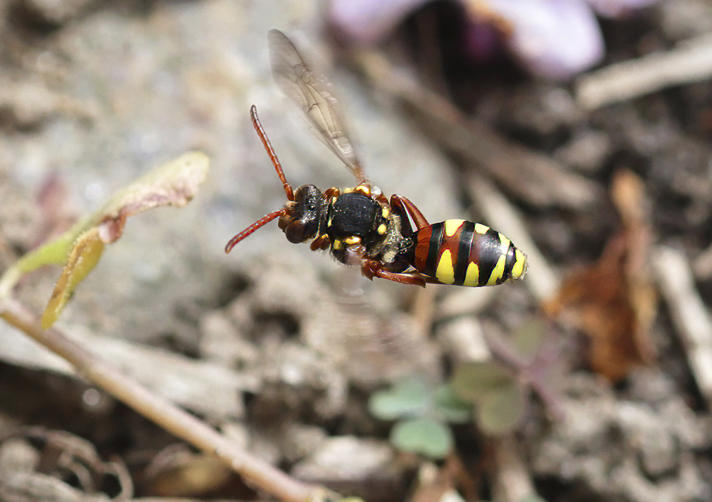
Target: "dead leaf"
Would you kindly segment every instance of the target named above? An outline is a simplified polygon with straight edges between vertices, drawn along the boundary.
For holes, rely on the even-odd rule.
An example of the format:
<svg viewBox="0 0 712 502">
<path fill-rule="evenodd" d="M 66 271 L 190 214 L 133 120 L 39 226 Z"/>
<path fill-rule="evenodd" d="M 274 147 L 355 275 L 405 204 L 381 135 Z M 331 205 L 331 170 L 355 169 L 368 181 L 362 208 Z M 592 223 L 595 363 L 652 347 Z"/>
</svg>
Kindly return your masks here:
<svg viewBox="0 0 712 502">
<path fill-rule="evenodd" d="M 22 275 L 42 266 L 50 264 L 65 264 L 64 268 L 42 317 L 42 326 L 46 329 L 54 323 L 77 286 L 96 265 L 103 251 L 104 245 L 115 242 L 121 236 L 128 217 L 155 207 L 170 205 L 181 207 L 188 203 L 195 195 L 199 186 L 206 179 L 210 161 L 205 154 L 198 152 L 189 152 L 151 171 L 115 194 L 100 210 L 76 223 L 68 230 L 49 242 L 25 255 L 6 271 L 0 280 L 0 297 L 7 296 Z"/>
<path fill-rule="evenodd" d="M 564 282 L 555 298 L 544 305 L 545 311 L 552 317 L 565 314 L 566 319 L 571 319 L 575 325 L 589 336 L 591 343 L 589 358 L 592 368 L 612 381 L 621 380 L 635 366 L 652 363 L 655 357 L 655 351 L 648 334 L 656 311 L 657 299 L 651 280 L 648 259 L 651 237 L 647 216 L 647 202 L 644 195 L 644 186 L 640 179 L 628 170 L 617 174 L 614 178 L 611 190 L 611 196 L 621 216 L 623 227 L 609 242 L 598 262 L 573 274 Z"/>
<path fill-rule="evenodd" d="M 5 461 L 0 472 L 0 497 L 4 501 L 56 500 L 69 501 L 90 501 L 110 500 L 107 491 L 113 492 L 112 500 L 132 500 L 133 486 L 130 475 L 125 465 L 118 459 L 103 461 L 92 444 L 81 438 L 65 431 L 50 430 L 40 427 L 24 427 L 11 432 L 0 439 L 0 456 Z"/>
<path fill-rule="evenodd" d="M 230 481 L 233 475 L 231 469 L 221 460 L 215 457 L 193 452 L 181 445 L 172 445 L 161 452 L 153 458 L 144 475 L 145 490 L 149 493 L 169 498 L 184 497 L 194 497 L 216 492 Z"/>
<path fill-rule="evenodd" d="M 181 207 L 187 204 L 194 196 L 199 186 L 205 179 L 207 175 L 209 163 L 207 156 L 199 152 L 190 152 L 151 171 L 115 194 L 96 214 L 102 239 L 106 243 L 112 243 L 121 236 L 126 218 L 155 207 L 169 205 Z"/>
</svg>

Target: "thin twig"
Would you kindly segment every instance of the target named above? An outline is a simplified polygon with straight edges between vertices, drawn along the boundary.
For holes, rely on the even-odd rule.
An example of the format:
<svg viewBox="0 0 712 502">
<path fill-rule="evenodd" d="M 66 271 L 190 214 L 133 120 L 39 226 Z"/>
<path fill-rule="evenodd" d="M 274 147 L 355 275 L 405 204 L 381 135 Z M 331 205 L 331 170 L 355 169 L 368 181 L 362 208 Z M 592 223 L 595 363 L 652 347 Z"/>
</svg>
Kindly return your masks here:
<svg viewBox="0 0 712 502">
<path fill-rule="evenodd" d="M 258 379 L 254 376 L 208 362 L 191 359 L 176 353 L 119 338 L 90 334 L 80 328 L 71 330 L 71 339 L 82 346 L 91 347 L 94 352 L 109 360 L 127 376 L 145 385 L 153 392 L 166 398 L 173 403 L 217 421 L 242 417 L 244 410 L 241 396 L 244 391 L 257 391 L 259 384 Z M 21 333 L 8 330 L 4 335 L 4 345 L 0 355 L 0 360 L 21 366 L 72 375 L 76 375 L 69 363 L 38 345 Z"/>
<path fill-rule="evenodd" d="M 58 329 L 43 330 L 38 319 L 19 302 L 9 299 L 0 301 L 0 316 L 11 325 L 25 333 L 41 344 L 68 361 L 76 368 L 77 372 L 158 425 L 202 451 L 214 455 L 224 461 L 248 482 L 286 502 L 322 501 L 328 492 L 319 486 L 304 483 L 292 478 L 269 464 L 239 448 L 234 442 L 223 436 L 200 420 L 172 404 L 167 400 L 154 394 L 134 381 L 127 378 L 106 361 L 73 342 Z"/>
<path fill-rule="evenodd" d="M 612 103 L 627 100 L 657 91 L 666 87 L 700 81 L 712 78 L 712 36 L 705 35 L 685 41 L 671 51 L 650 54 L 638 59 L 617 63 L 580 77 L 577 83 L 576 93 L 579 104 L 584 108 L 593 109 Z"/>
<path fill-rule="evenodd" d="M 701 393 L 707 401 L 708 408 L 712 408 L 712 321 L 695 287 L 689 264 L 682 253 L 672 248 L 666 247 L 658 247 L 653 254 L 653 266 L 662 294 L 668 305 L 672 319 L 686 352 L 690 369 L 694 376 Z"/>
</svg>

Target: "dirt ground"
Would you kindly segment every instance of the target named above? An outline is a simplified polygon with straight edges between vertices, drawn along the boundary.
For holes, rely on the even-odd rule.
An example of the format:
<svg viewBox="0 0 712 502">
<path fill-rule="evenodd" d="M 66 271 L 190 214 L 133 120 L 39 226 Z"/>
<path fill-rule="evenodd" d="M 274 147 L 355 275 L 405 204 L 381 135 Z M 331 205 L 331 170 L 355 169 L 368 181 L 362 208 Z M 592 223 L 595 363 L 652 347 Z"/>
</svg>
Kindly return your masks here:
<svg viewBox="0 0 712 502">
<path fill-rule="evenodd" d="M 407 19 L 386 41 L 369 49 L 347 46 L 329 26 L 326 2 L 173 1 L 15 0 L 0 3 L 0 272 L 153 167 L 194 149 L 210 156 L 210 174 L 185 208 L 159 208 L 130 218 L 120 240 L 106 249 L 98 266 L 74 293 L 56 328 L 137 382 L 220 431 L 246 451 L 297 479 L 370 501 L 457 501 L 704 502 L 712 500 L 712 245 L 712 39 L 712 6 L 707 0 L 664 0 L 630 18 L 600 21 L 607 51 L 599 67 L 563 83 L 534 78 L 508 57 L 489 65 L 467 66 L 442 33 L 452 27 L 452 10 L 439 1 Z M 229 237 L 284 203 L 284 193 L 250 121 L 249 106 L 255 104 L 292 185 L 352 186 L 352 177 L 317 139 L 272 80 L 266 34 L 272 28 L 283 30 L 332 81 L 369 179 L 386 193 L 407 195 L 433 223 L 455 217 L 480 221 L 503 232 L 529 256 L 527 278 L 491 288 L 415 287 L 364 278 L 323 253 L 288 243 L 275 223 L 260 230 L 227 255 L 222 251 Z M 249 481 L 137 413 L 4 321 L 0 334 L 0 501 L 210 500 L 295 500 L 253 479 Z M 453 443 L 441 455 L 410 451 L 393 439 L 399 419 L 423 416 L 443 426 Z M 53 265 L 24 276 L 12 291 L 13 301 L 39 317 L 61 271 Z M 378 415 L 376 395 L 416 375 L 428 399 L 400 417 Z M 467 418 L 443 415 L 434 390 L 450 382 Z M 503 375 L 481 384 L 461 376 L 474 367 Z M 641 80 L 654 82 L 649 92 L 625 93 Z M 617 100 L 595 102 L 607 92 Z M 417 439 L 432 446 L 432 434 Z"/>
</svg>

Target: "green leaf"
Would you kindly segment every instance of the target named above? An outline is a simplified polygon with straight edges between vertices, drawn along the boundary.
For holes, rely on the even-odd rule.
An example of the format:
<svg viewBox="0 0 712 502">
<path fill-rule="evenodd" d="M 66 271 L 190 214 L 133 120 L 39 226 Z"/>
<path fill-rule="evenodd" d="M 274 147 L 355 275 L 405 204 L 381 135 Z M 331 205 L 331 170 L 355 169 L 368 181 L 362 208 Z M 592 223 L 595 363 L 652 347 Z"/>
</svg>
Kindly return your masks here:
<svg viewBox="0 0 712 502">
<path fill-rule="evenodd" d="M 14 286 L 23 275 L 45 265 L 54 264 L 64 264 L 65 266 L 43 315 L 42 325 L 45 329 L 51 326 L 60 314 L 74 290 L 96 265 L 106 244 L 114 243 L 121 236 L 128 217 L 155 207 L 170 205 L 181 207 L 191 200 L 206 177 L 209 167 L 209 159 L 205 154 L 198 152 L 189 152 L 167 163 L 157 167 L 116 193 L 104 206 L 91 215 L 82 219 L 58 237 L 25 255 L 7 269 L 0 279 L 0 298 L 9 296 Z"/>
<path fill-rule="evenodd" d="M 545 342 L 547 325 L 544 320 L 540 318 L 532 318 L 518 326 L 513 336 L 512 343 L 513 347 L 517 354 L 527 358 L 533 358 Z"/>
<path fill-rule="evenodd" d="M 413 377 L 403 380 L 397 383 L 387 390 L 380 391 L 373 394 L 369 400 L 369 409 L 372 415 L 383 420 L 393 420 L 400 417 L 416 415 L 423 412 L 428 407 L 430 396 L 430 391 L 427 385 L 422 379 Z"/>
<path fill-rule="evenodd" d="M 43 329 L 48 329 L 56 320 L 61 313 L 76 287 L 93 269 L 99 261 L 105 246 L 99 235 L 98 227 L 92 227 L 91 229 L 83 233 L 78 237 L 60 277 L 57 282 L 51 297 L 42 316 L 41 323 Z"/>
<path fill-rule="evenodd" d="M 546 500 L 539 496 L 535 494 L 531 495 L 528 495 L 518 501 L 519 502 L 546 502 Z"/>
<path fill-rule="evenodd" d="M 488 394 L 478 401 L 476 412 L 477 422 L 484 433 L 491 435 L 500 435 L 505 434 L 514 430 L 523 416 L 525 407 L 525 398 L 523 389 L 513 379 L 508 386 L 504 386 L 499 388 L 495 391 Z"/>
<path fill-rule="evenodd" d="M 493 362 L 468 362 L 460 364 L 456 369 L 450 383 L 454 392 L 459 398 L 468 402 L 477 402 L 482 399 L 488 394 L 496 391 L 500 388 L 506 388 L 514 381 L 514 377 L 501 366 Z"/>
<path fill-rule="evenodd" d="M 464 401 L 458 397 L 450 385 L 446 385 L 439 386 L 434 395 L 434 411 L 447 421 L 453 423 L 465 423 L 472 420 L 472 404 Z"/>
<path fill-rule="evenodd" d="M 439 422 L 426 418 L 418 418 L 399 422 L 391 429 L 390 442 L 400 450 L 417 453 L 436 459 L 443 458 L 451 451 L 453 444 L 453 438 L 449 427 Z"/>
</svg>

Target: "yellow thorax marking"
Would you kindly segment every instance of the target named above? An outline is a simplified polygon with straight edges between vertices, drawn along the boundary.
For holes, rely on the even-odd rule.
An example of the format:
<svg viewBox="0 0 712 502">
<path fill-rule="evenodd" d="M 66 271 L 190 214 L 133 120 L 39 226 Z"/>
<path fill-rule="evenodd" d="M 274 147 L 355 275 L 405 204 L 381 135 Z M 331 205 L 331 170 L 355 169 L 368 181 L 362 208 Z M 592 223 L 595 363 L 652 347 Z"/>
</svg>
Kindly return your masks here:
<svg viewBox="0 0 712 502">
<path fill-rule="evenodd" d="M 349 236 L 344 239 L 344 243 L 348 245 L 352 245 L 357 244 L 361 242 L 361 237 L 357 236 Z"/>
<path fill-rule="evenodd" d="M 367 185 L 360 185 L 354 188 L 354 190 L 363 194 L 367 196 L 371 196 L 371 190 L 369 186 Z"/>
<path fill-rule="evenodd" d="M 379 225 L 377 229 L 378 234 L 383 235 L 385 234 L 387 230 L 387 226 L 383 223 Z"/>
<path fill-rule="evenodd" d="M 438 280 L 442 283 L 447 284 L 454 284 L 454 269 L 450 250 L 445 250 L 442 254 L 439 260 L 435 275 Z"/>
<path fill-rule="evenodd" d="M 341 240 L 335 239 L 332 244 L 333 249 L 338 250 L 342 248 L 342 242 Z"/>
<path fill-rule="evenodd" d="M 382 210 L 382 214 L 383 218 L 388 218 L 390 214 L 390 211 L 388 207 L 383 207 Z"/>
</svg>

